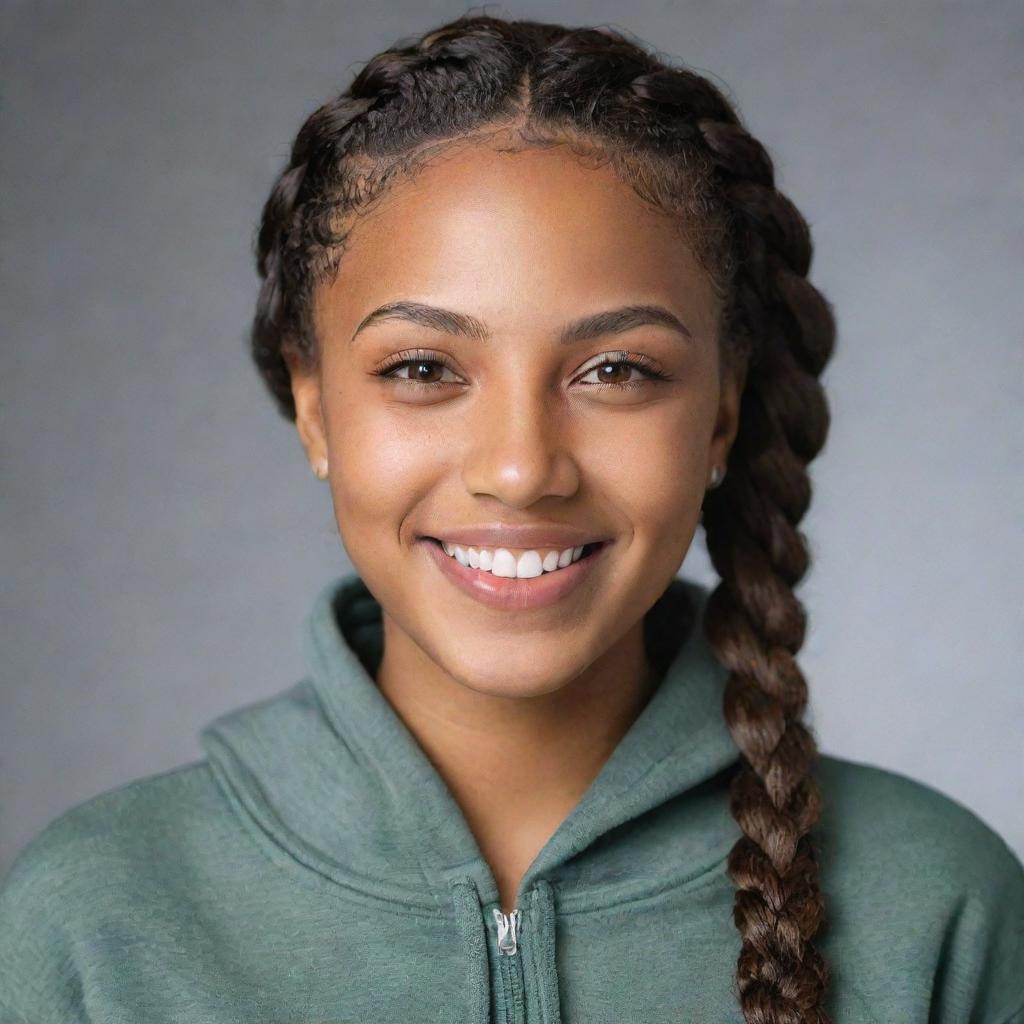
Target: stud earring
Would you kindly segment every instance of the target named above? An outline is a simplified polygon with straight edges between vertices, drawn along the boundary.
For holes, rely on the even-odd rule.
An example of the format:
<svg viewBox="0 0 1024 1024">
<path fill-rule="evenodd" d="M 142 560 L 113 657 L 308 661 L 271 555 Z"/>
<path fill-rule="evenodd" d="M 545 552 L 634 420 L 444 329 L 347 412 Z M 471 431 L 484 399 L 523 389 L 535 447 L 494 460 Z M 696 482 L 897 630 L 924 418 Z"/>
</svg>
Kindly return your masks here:
<svg viewBox="0 0 1024 1024">
<path fill-rule="evenodd" d="M 710 483 L 709 487 L 713 488 L 718 487 L 724 477 L 725 473 L 724 469 L 717 464 L 712 469 Z"/>
<path fill-rule="evenodd" d="M 328 461 L 326 457 L 317 460 L 315 464 L 312 465 L 312 472 L 318 479 L 323 480 L 327 478 L 328 472 Z"/>
</svg>

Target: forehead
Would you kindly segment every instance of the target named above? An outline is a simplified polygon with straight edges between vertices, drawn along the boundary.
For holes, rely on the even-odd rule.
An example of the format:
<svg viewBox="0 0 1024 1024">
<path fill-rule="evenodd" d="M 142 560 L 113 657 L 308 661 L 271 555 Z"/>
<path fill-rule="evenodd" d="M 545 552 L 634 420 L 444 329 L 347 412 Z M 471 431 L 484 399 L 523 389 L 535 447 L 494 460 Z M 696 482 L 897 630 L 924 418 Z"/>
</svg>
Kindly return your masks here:
<svg viewBox="0 0 1024 1024">
<path fill-rule="evenodd" d="M 397 298 L 450 301 L 455 308 L 473 309 L 489 321 L 514 313 L 518 321 L 577 315 L 581 306 L 607 305 L 610 300 L 673 302 L 693 319 L 712 315 L 716 304 L 711 286 L 677 220 L 644 202 L 609 166 L 585 162 L 565 146 L 507 151 L 485 143 L 458 147 L 435 158 L 406 179 L 397 181 L 368 213 L 357 219 L 347 240 L 337 277 L 317 291 L 317 317 L 353 324 L 372 307 Z"/>
</svg>

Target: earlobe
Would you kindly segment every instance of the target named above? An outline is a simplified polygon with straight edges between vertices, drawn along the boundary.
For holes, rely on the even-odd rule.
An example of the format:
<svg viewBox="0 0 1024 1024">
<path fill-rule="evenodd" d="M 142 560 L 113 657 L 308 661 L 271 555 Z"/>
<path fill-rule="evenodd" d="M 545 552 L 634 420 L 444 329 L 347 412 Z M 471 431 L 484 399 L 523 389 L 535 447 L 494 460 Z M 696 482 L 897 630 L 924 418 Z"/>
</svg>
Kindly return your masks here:
<svg viewBox="0 0 1024 1024">
<path fill-rule="evenodd" d="M 739 429 L 740 408 L 746 375 L 746 365 L 731 366 L 723 377 L 715 426 L 713 431 L 711 455 L 714 465 L 710 487 L 718 486 L 725 475 L 729 453 Z"/>
<path fill-rule="evenodd" d="M 326 435 L 322 412 L 319 374 L 315 369 L 311 371 L 299 366 L 295 360 L 286 356 L 291 378 L 291 388 L 296 411 L 295 425 L 315 476 L 322 480 L 327 477 L 328 465 Z"/>
</svg>

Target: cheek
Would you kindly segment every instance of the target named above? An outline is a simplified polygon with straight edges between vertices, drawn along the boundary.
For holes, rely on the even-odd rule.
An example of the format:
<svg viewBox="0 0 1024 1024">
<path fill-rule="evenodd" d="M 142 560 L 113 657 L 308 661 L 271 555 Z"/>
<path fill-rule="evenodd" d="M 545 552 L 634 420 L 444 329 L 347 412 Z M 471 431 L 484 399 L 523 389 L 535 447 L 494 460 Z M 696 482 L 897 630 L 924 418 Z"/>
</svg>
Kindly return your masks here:
<svg viewBox="0 0 1024 1024">
<path fill-rule="evenodd" d="M 622 418 L 622 423 L 594 449 L 587 463 L 598 490 L 608 496 L 639 538 L 645 537 L 652 542 L 673 542 L 674 547 L 688 544 L 698 519 L 703 496 L 707 441 L 702 419 L 678 403 L 666 403 L 648 410 L 648 414 Z"/>
<path fill-rule="evenodd" d="M 422 419 L 397 415 L 383 403 L 366 401 L 364 396 L 347 403 L 340 397 L 329 419 L 328 439 L 333 499 L 339 528 L 349 550 L 368 542 L 390 546 L 396 542 L 406 514 L 414 506 L 418 496 L 428 490 L 438 471 L 440 446 L 433 442 Z"/>
</svg>

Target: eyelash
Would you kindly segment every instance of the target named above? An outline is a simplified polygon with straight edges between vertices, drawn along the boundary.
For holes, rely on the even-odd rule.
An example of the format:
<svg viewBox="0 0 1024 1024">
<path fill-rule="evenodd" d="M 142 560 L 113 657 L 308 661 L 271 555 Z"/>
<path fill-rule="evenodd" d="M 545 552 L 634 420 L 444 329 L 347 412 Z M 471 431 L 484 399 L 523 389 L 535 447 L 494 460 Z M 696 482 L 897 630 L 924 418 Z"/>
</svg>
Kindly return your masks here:
<svg viewBox="0 0 1024 1024">
<path fill-rule="evenodd" d="M 404 384 L 425 387 L 439 387 L 451 382 L 434 381 L 428 382 L 404 379 L 392 376 L 398 370 L 407 366 L 436 363 L 454 372 L 455 370 L 444 356 L 439 353 L 420 350 L 411 353 L 407 351 L 399 352 L 391 359 L 372 372 L 377 376 Z M 617 351 L 607 355 L 601 362 L 596 364 L 586 371 L 586 375 L 606 365 L 623 365 L 633 367 L 646 375 L 648 380 L 665 381 L 671 379 L 668 375 L 657 369 L 649 358 L 642 354 Z M 612 388 L 622 389 L 641 386 L 648 381 L 630 381 L 621 383 L 605 382 L 585 385 L 589 387 Z"/>
</svg>

